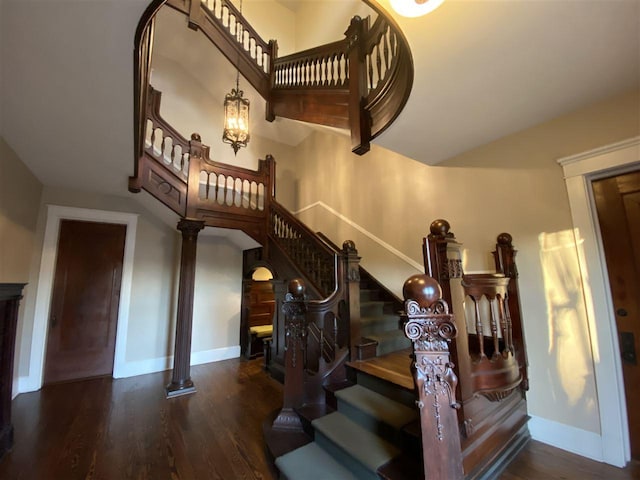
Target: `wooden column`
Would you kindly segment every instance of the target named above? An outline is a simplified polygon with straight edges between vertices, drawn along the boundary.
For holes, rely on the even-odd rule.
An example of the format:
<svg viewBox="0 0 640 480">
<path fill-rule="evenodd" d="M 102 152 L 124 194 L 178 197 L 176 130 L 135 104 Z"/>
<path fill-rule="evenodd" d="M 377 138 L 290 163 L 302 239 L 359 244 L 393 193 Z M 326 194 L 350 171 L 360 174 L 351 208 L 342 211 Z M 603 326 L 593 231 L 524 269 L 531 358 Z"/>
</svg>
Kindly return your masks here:
<svg viewBox="0 0 640 480">
<path fill-rule="evenodd" d="M 196 389 L 190 377 L 190 363 L 192 328 L 193 306 L 196 260 L 197 238 L 198 234 L 204 227 L 204 221 L 192 219 L 181 219 L 176 227 L 182 232 L 182 244 L 179 285 L 173 374 L 171 383 L 166 388 L 167 398 L 185 394 L 194 393 Z"/>
<path fill-rule="evenodd" d="M 460 437 L 456 410 L 459 406 L 456 397 L 456 387 L 458 382 L 450 358 L 448 344 L 456 336 L 457 332 L 453 314 L 449 313 L 448 305 L 442 298 L 442 291 L 438 283 L 432 278 L 426 275 L 414 275 L 405 282 L 403 289 L 405 301 L 405 334 L 413 342 L 413 356 L 412 371 L 418 396 L 421 422 L 424 469 L 425 478 L 431 480 L 460 480 L 464 478 Z"/>
</svg>

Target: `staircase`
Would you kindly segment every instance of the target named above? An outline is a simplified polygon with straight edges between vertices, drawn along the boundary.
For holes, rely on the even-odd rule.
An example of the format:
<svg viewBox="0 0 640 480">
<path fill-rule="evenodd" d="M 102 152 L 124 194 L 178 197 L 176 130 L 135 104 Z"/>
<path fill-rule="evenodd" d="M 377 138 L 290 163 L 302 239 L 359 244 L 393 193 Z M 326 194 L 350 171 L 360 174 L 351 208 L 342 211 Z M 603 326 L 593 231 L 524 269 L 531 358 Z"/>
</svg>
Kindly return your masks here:
<svg viewBox="0 0 640 480">
<path fill-rule="evenodd" d="M 406 450 L 412 447 L 407 443 L 413 443 L 412 450 L 417 451 L 418 438 L 407 433 L 408 428 L 420 419 L 411 392 L 405 392 L 405 403 L 398 401 L 397 386 L 359 371 L 357 384 L 335 391 L 336 410 L 322 417 L 312 420 L 306 427 L 315 440 L 310 443 L 277 458 L 275 462 L 283 477 L 290 480 L 365 479 L 379 479 L 379 472 L 384 466 L 401 457 Z M 396 393 L 393 400 L 385 394 Z"/>
<path fill-rule="evenodd" d="M 399 314 L 402 309 L 402 302 L 377 281 L 361 267 L 360 294 L 360 315 L 361 333 L 366 341 L 376 342 L 374 355 L 365 355 L 360 359 L 366 359 L 375 356 L 381 356 L 393 352 L 409 348 L 411 344 L 401 328 Z"/>
</svg>

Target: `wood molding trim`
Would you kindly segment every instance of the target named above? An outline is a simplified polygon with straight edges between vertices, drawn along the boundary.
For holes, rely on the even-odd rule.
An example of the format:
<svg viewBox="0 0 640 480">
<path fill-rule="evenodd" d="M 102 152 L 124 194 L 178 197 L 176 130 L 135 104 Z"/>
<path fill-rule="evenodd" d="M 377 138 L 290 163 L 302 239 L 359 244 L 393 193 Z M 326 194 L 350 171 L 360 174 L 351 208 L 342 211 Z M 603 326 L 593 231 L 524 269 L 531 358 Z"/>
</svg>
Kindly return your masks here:
<svg viewBox="0 0 640 480">
<path fill-rule="evenodd" d="M 630 449 L 622 369 L 609 283 L 590 181 L 600 177 L 640 167 L 640 136 L 627 140 L 557 160 L 563 168 L 573 222 L 576 245 L 580 246 L 577 252 L 594 356 L 594 367 L 600 417 L 600 447 L 603 454 L 590 457 L 623 468 L 630 458 Z M 570 451 L 573 447 L 573 441 L 565 446 L 557 445 Z"/>
<path fill-rule="evenodd" d="M 323 202 L 321 201 L 317 201 L 298 210 L 292 213 L 296 216 L 299 216 L 299 214 L 317 207 L 321 207 L 341 220 L 379 245 L 383 248 L 409 265 L 414 268 L 419 272 L 423 272 L 423 265 L 415 261 L 361 226 Z"/>
</svg>

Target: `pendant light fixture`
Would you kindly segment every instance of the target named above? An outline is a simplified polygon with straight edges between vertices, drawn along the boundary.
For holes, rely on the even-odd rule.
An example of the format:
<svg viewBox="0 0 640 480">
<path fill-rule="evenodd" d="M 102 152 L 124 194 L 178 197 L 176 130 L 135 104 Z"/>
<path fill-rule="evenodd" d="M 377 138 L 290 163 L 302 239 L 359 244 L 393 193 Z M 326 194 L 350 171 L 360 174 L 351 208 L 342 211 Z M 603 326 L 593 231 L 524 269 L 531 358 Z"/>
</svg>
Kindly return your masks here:
<svg viewBox="0 0 640 480">
<path fill-rule="evenodd" d="M 246 147 L 250 138 L 249 129 L 249 109 L 250 103 L 248 99 L 244 98 L 244 93 L 239 88 L 239 70 L 236 66 L 236 86 L 230 93 L 226 94 L 224 101 L 224 129 L 222 138 L 223 142 L 231 145 L 236 155 L 238 151 L 241 147 Z M 241 20 L 237 19 L 236 30 L 237 40 L 239 44 L 243 44 L 243 28 Z M 242 0 L 240 2 L 240 16 L 242 13 Z M 239 64 L 239 53 L 238 60 L 237 64 Z"/>
<path fill-rule="evenodd" d="M 429 13 L 439 7 L 445 0 L 390 0 L 390 3 L 393 9 L 399 14 L 406 17 L 416 17 L 428 14 Z"/>
</svg>

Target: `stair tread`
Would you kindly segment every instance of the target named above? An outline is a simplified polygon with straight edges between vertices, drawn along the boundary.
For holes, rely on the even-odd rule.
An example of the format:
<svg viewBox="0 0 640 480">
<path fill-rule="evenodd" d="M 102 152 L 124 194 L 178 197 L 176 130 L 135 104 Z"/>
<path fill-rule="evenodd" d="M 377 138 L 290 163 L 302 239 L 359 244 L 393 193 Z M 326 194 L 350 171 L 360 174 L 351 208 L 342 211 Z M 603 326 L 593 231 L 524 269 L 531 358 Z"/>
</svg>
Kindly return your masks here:
<svg viewBox="0 0 640 480">
<path fill-rule="evenodd" d="M 354 422 L 339 412 L 335 412 L 312 422 L 313 427 L 368 469 L 374 473 L 381 466 L 400 454 L 400 450 L 390 443 Z"/>
<path fill-rule="evenodd" d="M 274 462 L 278 468 L 288 479 L 303 478 L 306 480 L 357 480 L 357 478 L 345 467 L 338 462 L 316 443 L 313 442 L 277 458 Z"/>
<path fill-rule="evenodd" d="M 374 417 L 395 428 L 399 429 L 415 420 L 419 416 L 417 411 L 360 385 L 355 385 L 336 392 L 336 396 L 342 401 L 346 402 L 370 416 Z"/>
</svg>

